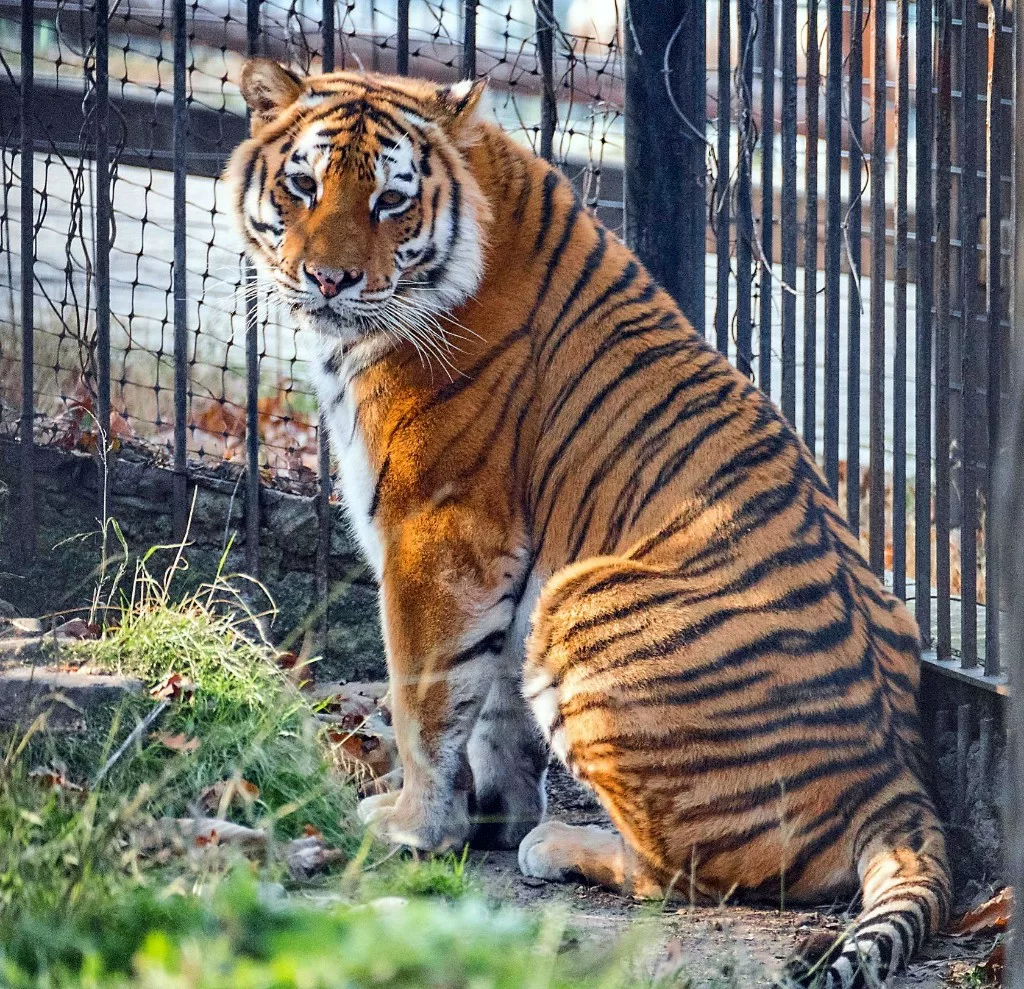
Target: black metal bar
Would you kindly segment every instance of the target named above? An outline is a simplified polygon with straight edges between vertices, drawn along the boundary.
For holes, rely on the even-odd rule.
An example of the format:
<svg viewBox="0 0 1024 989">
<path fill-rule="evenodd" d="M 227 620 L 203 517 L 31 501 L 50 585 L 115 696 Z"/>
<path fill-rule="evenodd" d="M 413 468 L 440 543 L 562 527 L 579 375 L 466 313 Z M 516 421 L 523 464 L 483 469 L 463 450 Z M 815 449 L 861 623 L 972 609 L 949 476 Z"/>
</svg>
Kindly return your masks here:
<svg viewBox="0 0 1024 989">
<path fill-rule="evenodd" d="M 258 577 L 260 570 L 260 489 L 258 391 L 259 382 L 257 282 L 254 266 L 248 262 L 244 269 L 246 381 L 246 449 L 245 546 L 246 571 L 253 577 Z M 246 16 L 247 30 L 247 54 L 252 57 L 260 53 L 260 0 L 247 0 Z"/>
<path fill-rule="evenodd" d="M 174 380 L 173 521 L 175 539 L 185 538 L 188 512 L 187 493 L 187 419 L 188 407 L 186 209 L 186 151 L 188 118 L 186 84 L 187 35 L 187 0 L 173 0 L 173 266 Z"/>
<path fill-rule="evenodd" d="M 738 0 L 740 116 L 738 135 L 737 220 L 736 250 L 737 284 L 736 321 L 737 326 L 736 365 L 740 372 L 748 377 L 752 376 L 752 309 L 751 305 L 753 216 L 751 187 L 753 143 L 753 59 L 751 27 L 753 0 Z"/>
<path fill-rule="evenodd" d="M 838 495 L 839 381 L 840 314 L 839 309 L 841 270 L 842 212 L 841 204 L 842 136 L 843 0 L 828 0 L 827 15 L 828 47 L 826 89 L 826 193 L 825 290 L 824 405 L 824 466 L 826 479 L 834 496 Z"/>
<path fill-rule="evenodd" d="M 978 430 L 979 346 L 976 338 L 978 306 L 976 301 L 979 267 L 977 250 L 979 210 L 977 174 L 977 153 L 980 137 L 978 123 L 978 52 L 976 0 L 964 0 L 962 10 L 961 49 L 962 83 L 962 125 L 960 131 L 960 155 L 961 171 L 959 197 L 960 268 L 963 396 L 961 523 L 961 666 L 969 669 L 977 665 L 977 559 L 976 534 L 978 522 L 977 487 L 977 465 L 980 449 Z"/>
<path fill-rule="evenodd" d="M 718 87 L 717 144 L 716 152 L 717 166 L 714 195 L 714 223 L 717 261 L 715 327 L 717 349 L 725 355 L 728 351 L 729 334 L 730 214 L 729 186 L 730 182 L 731 70 L 730 0 L 719 0 L 718 49 L 717 81 Z"/>
<path fill-rule="evenodd" d="M 332 492 L 331 463 L 328 428 L 325 417 L 321 415 L 318 420 L 317 441 L 317 462 L 318 484 L 316 507 L 318 534 L 314 567 L 315 598 L 319 609 L 319 651 L 324 649 L 329 628 L 329 572 L 331 529 L 330 497 Z M 335 65 L 334 0 L 322 0 L 322 61 L 325 73 L 333 71 Z"/>
<path fill-rule="evenodd" d="M 817 378 L 816 352 L 817 348 L 817 319 L 818 167 L 820 52 L 817 23 L 818 0 L 807 0 L 807 62 L 805 85 L 806 152 L 805 159 L 804 276 L 804 383 L 803 436 L 812 453 L 816 453 L 817 419 L 816 410 Z"/>
<path fill-rule="evenodd" d="M 796 290 L 797 228 L 797 33 L 796 0 L 782 0 L 781 36 L 782 78 L 781 134 L 782 156 L 782 198 L 781 235 L 782 289 L 782 386 L 781 401 L 783 413 L 794 427 L 796 420 Z"/>
<path fill-rule="evenodd" d="M 398 0 L 397 7 L 397 32 L 396 55 L 396 70 L 399 75 L 409 75 L 409 8 L 410 0 Z"/>
<path fill-rule="evenodd" d="M 655 8 L 650 8 L 625 31 L 625 146 L 624 193 L 626 242 L 634 249 L 660 284 L 672 295 L 695 330 L 703 337 L 705 300 L 704 265 L 695 261 L 705 254 L 705 201 L 706 145 L 703 131 L 706 117 L 705 26 L 704 7 L 685 0 L 665 0 Z"/>
<path fill-rule="evenodd" d="M 476 53 L 476 21 L 478 0 L 464 0 L 463 7 L 463 40 L 461 58 L 461 75 L 463 79 L 475 79 L 477 74 Z"/>
<path fill-rule="evenodd" d="M 887 97 L 886 92 L 886 0 L 877 0 L 873 9 L 874 71 L 872 105 L 873 137 L 871 159 L 871 276 L 870 309 L 869 409 L 869 562 L 877 576 L 882 576 L 884 568 L 885 517 L 884 495 L 885 479 L 884 446 L 885 412 L 884 404 L 886 232 L 885 178 Z"/>
<path fill-rule="evenodd" d="M 932 641 L 931 620 L 932 451 L 931 446 L 933 325 L 932 314 L 934 287 L 932 237 L 934 219 L 932 197 L 933 129 L 932 0 L 918 0 L 917 21 L 916 143 L 917 147 L 916 194 L 917 303 L 916 308 L 915 457 L 915 615 L 923 641 L 928 644 Z"/>
<path fill-rule="evenodd" d="M 968 703 L 958 705 L 957 710 L 956 789 L 956 802 L 955 815 L 957 821 L 962 822 L 966 816 L 967 768 L 967 762 L 971 740 L 972 716 L 972 706 Z"/>
<path fill-rule="evenodd" d="M 938 0 L 937 92 L 936 113 L 936 185 L 935 206 L 936 228 L 936 278 L 938 289 L 936 312 L 935 358 L 935 501 L 934 523 L 936 538 L 936 652 L 939 660 L 948 660 L 952 654 L 950 594 L 950 491 L 951 477 L 950 448 L 950 385 L 951 213 L 952 64 L 952 0 Z"/>
<path fill-rule="evenodd" d="M 322 0 L 321 9 L 321 64 L 323 73 L 329 73 L 335 71 L 335 13 L 334 0 Z"/>
<path fill-rule="evenodd" d="M 1007 56 L 1002 21 L 1004 4 L 995 0 L 989 5 L 989 41 L 990 49 L 986 114 L 987 148 L 986 174 L 987 230 L 986 265 L 987 353 L 987 408 L 988 430 L 986 480 L 985 571 L 986 620 L 985 641 L 985 673 L 994 675 L 1000 672 L 1000 595 L 1001 556 L 995 521 L 1000 438 L 1003 351 L 1001 321 L 1003 306 L 1001 279 L 1001 220 L 1000 171 L 1007 158 L 1005 136 L 1009 131 L 1002 108 L 1004 61 Z"/>
<path fill-rule="evenodd" d="M 553 7 L 553 0 L 537 0 L 536 5 L 537 51 L 542 80 L 540 135 L 540 155 L 550 162 L 553 157 L 553 141 L 557 118 L 557 107 L 554 89 L 554 31 L 555 21 Z"/>
<path fill-rule="evenodd" d="M 893 495 L 892 499 L 893 577 L 893 593 L 902 599 L 906 596 L 906 446 L 907 358 L 908 204 L 909 64 L 909 0 L 897 0 L 897 86 L 896 105 L 897 127 L 895 239 L 893 395 Z"/>
<path fill-rule="evenodd" d="M 94 266 L 96 290 L 96 342 L 98 465 L 99 518 L 104 519 L 107 511 L 108 457 L 112 449 L 110 427 L 110 244 L 111 219 L 109 121 L 109 0 L 95 0 L 95 75 L 94 98 L 95 178 L 95 231 Z"/>
<path fill-rule="evenodd" d="M 27 563 L 35 557 L 36 541 L 34 474 L 34 356 L 35 288 L 34 267 L 35 255 L 34 232 L 34 139 L 33 115 L 35 36 L 34 0 L 22 0 L 21 45 L 21 99 L 20 112 L 21 146 L 20 177 L 21 186 L 20 209 L 22 380 L 22 405 L 20 425 L 20 453 L 19 544 L 22 563 Z"/>
<path fill-rule="evenodd" d="M 1016 137 L 1012 168 L 1014 194 L 1012 204 L 1013 254 L 1010 269 L 1012 273 L 1012 320 L 1015 346 L 1007 349 L 1009 386 L 1013 389 L 1003 425 L 1007 467 L 1002 478 L 999 516 L 1006 584 L 1016 592 L 1007 595 L 1006 650 L 1004 656 L 1009 676 L 1015 685 L 1024 684 L 1024 596 L 1018 589 L 1024 586 L 1024 541 L 1019 537 L 1024 514 L 1024 472 L 1018 468 L 1024 461 L 1024 352 L 1021 346 L 1021 328 L 1024 324 L 1024 155 L 1020 151 L 1018 140 L 1024 136 L 1024 21 L 1016 5 L 1013 11 L 1013 124 Z M 1018 727 L 1024 723 L 1024 692 L 1016 685 L 1008 721 L 1017 728 L 1010 732 L 1006 748 L 1010 767 L 1004 793 L 1005 821 L 1024 821 L 1024 733 Z M 1020 827 L 1010 827 L 1007 834 L 1006 879 L 1018 889 L 1024 888 L 1024 834 Z M 1021 989 L 1024 984 L 1024 940 L 1018 927 L 1007 948 L 1006 971 L 1010 974 L 1009 989 Z"/>
<path fill-rule="evenodd" d="M 772 373 L 772 331 L 773 275 L 772 271 L 774 228 L 774 118 L 775 94 L 775 0 L 762 0 L 761 31 L 761 70 L 762 92 L 761 127 L 762 161 L 762 198 L 760 278 L 760 325 L 758 371 L 760 388 L 766 394 L 771 395 Z"/>
<path fill-rule="evenodd" d="M 864 0 L 853 0 L 851 15 L 851 34 L 849 50 L 849 150 L 847 232 L 849 265 L 848 293 L 847 366 L 847 428 L 846 432 L 847 464 L 846 514 L 848 523 L 856 536 L 860 534 L 860 375 L 862 302 L 861 298 L 862 226 L 862 192 L 863 150 L 862 145 Z"/>
</svg>

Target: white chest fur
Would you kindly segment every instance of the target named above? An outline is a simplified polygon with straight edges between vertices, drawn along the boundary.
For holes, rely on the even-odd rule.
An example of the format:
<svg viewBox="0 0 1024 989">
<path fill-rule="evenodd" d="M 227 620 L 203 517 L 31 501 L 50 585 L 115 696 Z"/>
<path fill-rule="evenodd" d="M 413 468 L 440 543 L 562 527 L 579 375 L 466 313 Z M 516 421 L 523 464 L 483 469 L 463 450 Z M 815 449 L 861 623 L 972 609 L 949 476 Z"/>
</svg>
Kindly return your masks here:
<svg viewBox="0 0 1024 989">
<path fill-rule="evenodd" d="M 352 532 L 368 564 L 379 582 L 383 574 L 384 549 L 379 529 L 371 514 L 377 479 L 377 473 L 370 461 L 364 436 L 356 416 L 357 402 L 352 378 L 373 358 L 361 345 L 354 346 L 342 356 L 341 351 L 325 343 L 321 349 L 321 359 L 316 362 L 314 373 L 319 404 L 327 424 L 332 450 L 336 461 L 345 510 Z"/>
</svg>

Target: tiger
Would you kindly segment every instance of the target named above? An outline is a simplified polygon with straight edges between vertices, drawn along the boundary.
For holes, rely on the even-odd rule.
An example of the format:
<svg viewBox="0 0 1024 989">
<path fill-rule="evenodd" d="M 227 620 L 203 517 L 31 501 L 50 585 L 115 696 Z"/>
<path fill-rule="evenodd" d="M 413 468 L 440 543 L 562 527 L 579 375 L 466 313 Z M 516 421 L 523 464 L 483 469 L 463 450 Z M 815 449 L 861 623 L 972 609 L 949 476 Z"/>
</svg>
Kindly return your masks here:
<svg viewBox="0 0 1024 989">
<path fill-rule="evenodd" d="M 583 205 L 570 180 L 482 113 L 483 80 L 445 83 L 351 71 L 300 76 L 270 60 L 247 61 L 239 78 L 252 129 L 225 167 L 235 219 L 248 257 L 315 343 L 308 353 L 350 529 L 376 579 L 402 778 L 400 788 L 362 799 L 358 816 L 385 841 L 427 851 L 477 846 L 516 849 L 525 876 L 599 884 L 632 896 L 815 904 L 860 896 L 860 913 L 839 938 L 813 938 L 797 948 L 776 977 L 780 986 L 871 987 L 900 969 L 949 916 L 951 885 L 943 830 L 929 794 L 917 710 L 920 641 L 913 617 L 870 570 L 812 454 L 773 403 L 698 334 L 636 256 Z M 545 778 L 552 753 L 600 800 L 615 830 L 546 820 Z"/>
</svg>

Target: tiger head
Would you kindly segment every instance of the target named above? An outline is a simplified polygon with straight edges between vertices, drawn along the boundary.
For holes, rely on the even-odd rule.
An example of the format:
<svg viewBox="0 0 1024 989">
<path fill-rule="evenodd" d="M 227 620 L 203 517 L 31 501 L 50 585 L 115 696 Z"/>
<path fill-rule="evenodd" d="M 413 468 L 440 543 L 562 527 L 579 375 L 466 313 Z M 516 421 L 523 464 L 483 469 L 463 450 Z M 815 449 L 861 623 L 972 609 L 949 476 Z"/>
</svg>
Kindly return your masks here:
<svg viewBox="0 0 1024 989">
<path fill-rule="evenodd" d="M 418 80 L 342 72 L 302 79 L 270 60 L 251 60 L 243 68 L 239 87 L 251 111 L 251 136 L 236 149 L 225 172 L 232 189 L 235 218 L 250 257 L 289 307 L 320 332 L 349 340 L 389 326 L 415 306 L 435 312 L 451 311 L 474 293 L 482 276 L 485 234 L 490 217 L 486 199 L 467 165 L 466 153 L 476 139 L 479 124 L 473 117 L 484 83 L 463 82 L 444 87 Z"/>
</svg>

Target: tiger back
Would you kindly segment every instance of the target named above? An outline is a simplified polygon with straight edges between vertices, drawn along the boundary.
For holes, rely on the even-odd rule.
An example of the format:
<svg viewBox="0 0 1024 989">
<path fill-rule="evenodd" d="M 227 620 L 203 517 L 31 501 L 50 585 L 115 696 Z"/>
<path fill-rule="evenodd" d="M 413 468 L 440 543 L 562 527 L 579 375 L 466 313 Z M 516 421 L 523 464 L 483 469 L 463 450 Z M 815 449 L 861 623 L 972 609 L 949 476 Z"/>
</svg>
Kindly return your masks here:
<svg viewBox="0 0 1024 989">
<path fill-rule="evenodd" d="M 838 988 L 869 984 L 900 968 L 949 911 L 949 878 L 943 835 L 922 779 L 917 712 L 918 638 L 910 613 L 871 574 L 810 453 L 769 400 L 698 336 L 632 253 L 582 206 L 566 178 L 474 113 L 482 88 L 349 73 L 300 79 L 268 61 L 254 61 L 243 71 L 242 90 L 253 112 L 253 137 L 238 148 L 227 170 L 246 249 L 302 323 L 317 331 L 316 378 L 351 526 L 376 576 L 404 778 L 401 790 L 364 800 L 360 814 L 384 838 L 431 851 L 473 843 L 518 848 L 523 872 L 553 880 L 575 875 L 639 894 L 815 902 L 861 890 L 862 913 L 845 937 L 802 946 L 783 979 Z M 544 776 L 550 749 L 598 795 L 616 832 L 545 821 Z"/>
</svg>

